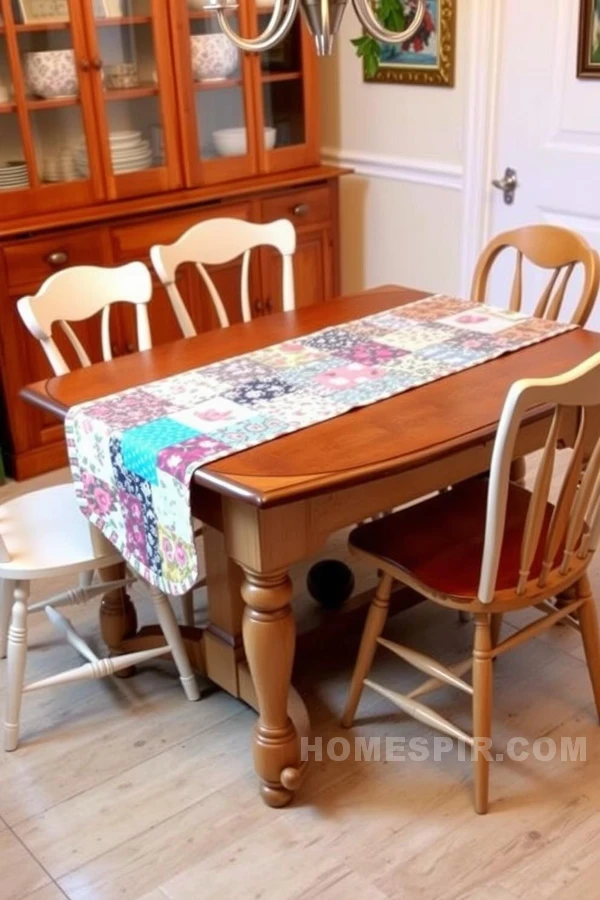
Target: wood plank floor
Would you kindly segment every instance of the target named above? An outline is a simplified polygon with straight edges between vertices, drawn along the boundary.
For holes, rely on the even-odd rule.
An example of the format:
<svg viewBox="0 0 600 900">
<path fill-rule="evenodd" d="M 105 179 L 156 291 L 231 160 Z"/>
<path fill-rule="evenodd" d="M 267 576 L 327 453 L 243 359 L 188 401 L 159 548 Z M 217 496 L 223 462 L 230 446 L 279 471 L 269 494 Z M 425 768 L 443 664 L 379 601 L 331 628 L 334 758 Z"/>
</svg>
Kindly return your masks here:
<svg viewBox="0 0 600 900">
<path fill-rule="evenodd" d="M 194 705 L 185 700 L 170 665 L 147 665 L 131 680 L 79 684 L 25 697 L 21 745 L 14 754 L 0 754 L 0 900 L 56 900 L 60 898 L 112 900 L 238 900 L 389 900 L 393 898 L 444 900 L 551 900 L 597 898 L 600 894 L 600 734 L 577 633 L 561 627 L 500 659 L 495 668 L 495 752 L 502 751 L 512 736 L 587 738 L 586 762 L 506 761 L 492 765 L 490 814 L 482 819 L 472 812 L 470 765 L 459 760 L 456 748 L 438 761 L 377 762 L 324 760 L 313 764 L 298 802 L 285 810 L 266 809 L 258 799 L 249 748 L 249 735 L 256 715 L 244 705 L 220 691 Z M 355 728 L 346 733 L 338 725 L 358 638 L 342 632 L 336 645 L 303 665 L 297 680 L 324 745 L 333 737 L 433 738 L 433 732 L 403 716 L 378 695 L 365 693 Z M 460 625 L 454 615 L 424 603 L 389 622 L 389 635 L 450 662 L 463 658 L 470 648 L 471 625 Z M 28 677 L 37 677 L 78 662 L 75 652 L 58 642 L 43 615 L 31 619 Z M 419 677 L 383 650 L 376 663 L 376 679 L 406 691 Z M 468 698 L 444 689 L 434 696 L 437 706 L 462 727 L 469 728 Z M 72 614 L 79 628 L 99 644 L 95 605 Z M 293 573 L 300 619 L 315 615 L 303 588 L 306 566 Z M 336 535 L 325 555 L 344 554 L 345 537 Z M 356 573 L 360 589 L 372 584 L 372 573 Z M 9 485 L 0 489 L 0 502 L 22 488 Z M 152 618 L 148 603 L 139 601 L 141 620 Z M 596 565 L 591 578 L 600 596 L 600 569 Z M 5 663 L 0 660 L 0 694 L 4 688 Z M 59 586 L 46 582 L 38 599 Z M 196 615 L 203 616 L 201 596 Z"/>
</svg>

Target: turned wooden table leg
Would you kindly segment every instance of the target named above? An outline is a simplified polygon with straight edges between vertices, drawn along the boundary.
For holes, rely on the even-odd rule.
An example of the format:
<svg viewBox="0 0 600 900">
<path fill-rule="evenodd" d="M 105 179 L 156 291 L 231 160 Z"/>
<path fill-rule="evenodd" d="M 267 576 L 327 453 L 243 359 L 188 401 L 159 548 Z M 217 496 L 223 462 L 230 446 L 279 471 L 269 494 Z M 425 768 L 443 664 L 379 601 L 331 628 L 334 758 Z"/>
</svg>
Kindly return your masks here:
<svg viewBox="0 0 600 900">
<path fill-rule="evenodd" d="M 100 626 L 102 637 L 112 654 L 118 653 L 123 639 L 135 634 L 137 627 L 137 618 L 135 608 L 124 588 L 119 589 L 108 592 L 103 596 L 100 607 Z M 126 568 L 125 563 L 120 563 L 113 566 L 101 569 L 98 573 L 101 582 L 110 582 L 126 578 Z"/>
<path fill-rule="evenodd" d="M 241 592 L 246 605 L 243 623 L 244 646 L 258 701 L 259 715 L 253 738 L 253 753 L 256 772 L 261 782 L 260 790 L 262 798 L 268 806 L 281 807 L 289 803 L 300 784 L 303 768 L 300 764 L 300 750 L 298 734 L 287 710 L 295 645 L 295 624 L 291 609 L 292 585 L 286 570 L 263 575 L 245 569 Z"/>
</svg>

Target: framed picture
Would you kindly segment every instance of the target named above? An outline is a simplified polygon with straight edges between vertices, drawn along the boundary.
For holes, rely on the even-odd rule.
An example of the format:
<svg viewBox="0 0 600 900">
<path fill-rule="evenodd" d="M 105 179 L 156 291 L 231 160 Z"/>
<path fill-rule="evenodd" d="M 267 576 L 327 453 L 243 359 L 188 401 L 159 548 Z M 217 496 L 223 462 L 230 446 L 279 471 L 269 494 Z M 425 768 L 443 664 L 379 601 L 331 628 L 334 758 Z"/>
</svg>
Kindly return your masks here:
<svg viewBox="0 0 600 900">
<path fill-rule="evenodd" d="M 426 14 L 421 28 L 411 39 L 402 44 L 379 44 L 379 65 L 375 72 L 366 57 L 363 61 L 365 81 L 451 87 L 454 87 L 455 63 L 455 41 L 456 19 L 455 12 L 456 0 L 426 0 Z M 415 0 L 399 0 L 404 12 L 405 23 L 410 22 L 417 4 Z"/>
<path fill-rule="evenodd" d="M 578 78 L 600 78 L 600 0 L 580 0 L 579 46 L 578 65 Z"/>
<path fill-rule="evenodd" d="M 18 0 L 21 22 L 27 24 L 38 22 L 70 22 L 69 0 Z M 108 14 L 107 4 L 110 0 L 93 0 L 93 10 L 96 18 L 105 18 Z"/>
</svg>

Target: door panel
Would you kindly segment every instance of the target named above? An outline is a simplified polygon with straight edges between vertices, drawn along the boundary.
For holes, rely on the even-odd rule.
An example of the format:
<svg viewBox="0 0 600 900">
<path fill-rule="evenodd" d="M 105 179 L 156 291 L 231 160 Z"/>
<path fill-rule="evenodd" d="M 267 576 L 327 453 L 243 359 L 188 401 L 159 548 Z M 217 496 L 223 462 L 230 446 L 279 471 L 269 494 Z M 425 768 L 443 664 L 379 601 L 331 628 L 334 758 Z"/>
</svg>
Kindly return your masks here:
<svg viewBox="0 0 600 900">
<path fill-rule="evenodd" d="M 502 5 L 504 22 L 498 78 L 497 135 L 494 156 L 494 178 L 500 179 L 508 166 L 516 170 L 518 182 L 513 204 L 505 203 L 502 193 L 490 187 L 492 208 L 490 235 L 532 223 L 556 224 L 581 233 L 596 249 L 600 249 L 600 106 L 597 101 L 600 84 L 577 79 L 577 41 L 580 5 L 569 0 L 506 0 Z M 490 301 L 500 306 L 507 306 L 514 269 L 514 257 L 504 254 L 497 263 L 490 285 Z M 525 272 L 525 308 L 530 311 L 548 280 L 548 274 L 528 268 Z M 581 273 L 576 273 L 568 293 L 563 316 L 570 315 L 582 283 Z M 587 327 L 600 329 L 600 311 L 600 306 L 593 312 Z M 535 40 L 531 42 L 530 29 L 532 20 L 537 23 Z"/>
</svg>

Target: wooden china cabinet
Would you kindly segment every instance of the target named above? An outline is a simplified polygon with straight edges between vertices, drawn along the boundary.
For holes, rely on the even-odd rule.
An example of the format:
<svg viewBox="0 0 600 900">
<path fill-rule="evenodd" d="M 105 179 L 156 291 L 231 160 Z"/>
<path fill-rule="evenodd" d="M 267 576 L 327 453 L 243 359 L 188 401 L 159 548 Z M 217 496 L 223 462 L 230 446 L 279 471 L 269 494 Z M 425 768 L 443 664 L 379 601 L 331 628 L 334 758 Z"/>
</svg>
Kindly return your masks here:
<svg viewBox="0 0 600 900">
<path fill-rule="evenodd" d="M 219 80 L 196 80 L 192 62 L 191 38 L 218 32 L 216 21 L 189 0 L 0 0 L 0 283 L 1 445 L 10 474 L 23 479 L 66 464 L 62 427 L 23 403 L 17 395 L 23 385 L 50 375 L 47 361 L 18 318 L 15 301 L 25 294 L 35 292 L 45 278 L 61 268 L 79 264 L 114 265 L 139 258 L 148 262 L 150 245 L 172 241 L 195 222 L 215 216 L 232 216 L 260 222 L 287 216 L 299 233 L 295 272 L 298 305 L 328 301 L 339 289 L 338 179 L 344 170 L 319 164 L 317 61 L 300 19 L 282 45 L 265 54 L 239 54 L 236 71 Z M 256 254 L 251 273 L 255 315 L 264 315 L 281 308 L 278 261 L 265 250 Z M 181 290 L 200 331 L 216 326 L 195 269 L 180 269 Z M 73 84 L 66 90 L 31 74 L 35 58 L 50 51 L 68 51 L 59 55 L 71 65 Z M 155 344 L 181 336 L 163 290 L 157 285 L 150 311 Z M 233 24 L 244 36 L 254 36 L 270 14 L 267 0 L 243 0 L 242 9 L 231 13 Z M 237 261 L 212 273 L 229 305 L 231 321 L 239 319 L 239 265 Z M 112 320 L 115 356 L 136 350 L 134 321 L 120 308 Z M 237 156 L 220 156 L 213 132 L 227 128 L 244 128 L 246 138 Z M 98 322 L 90 321 L 76 326 L 96 360 L 100 358 Z M 275 129 L 275 145 L 268 149 L 265 129 Z M 129 82 L 111 77 L 127 71 Z"/>
</svg>

